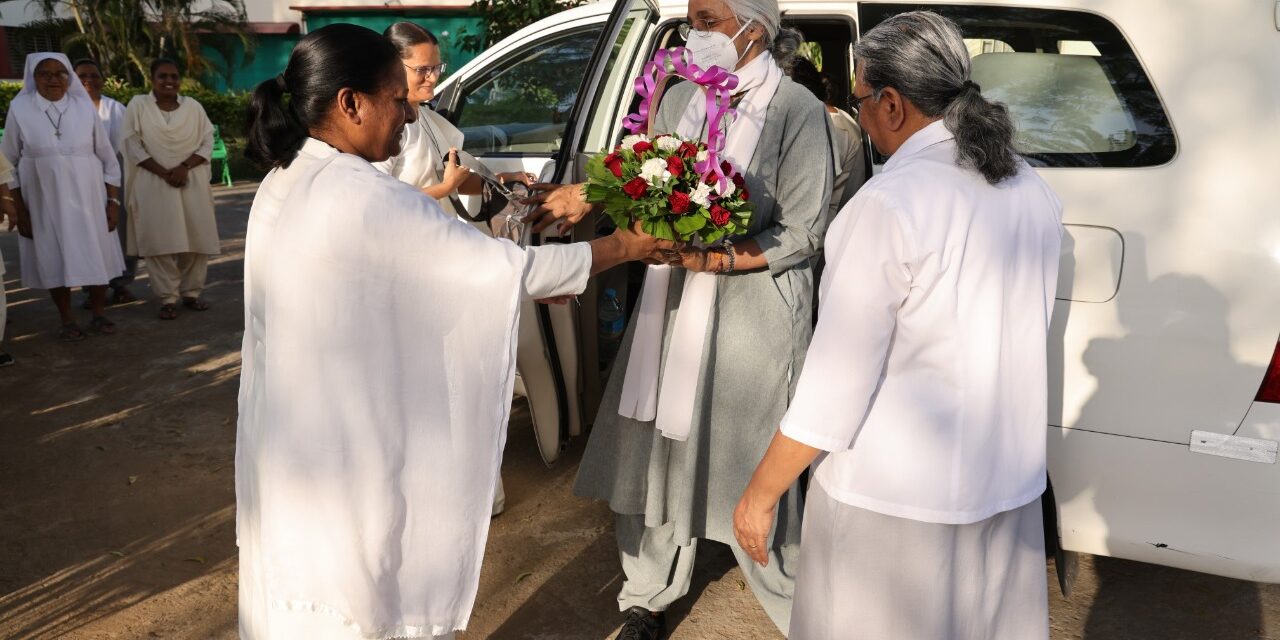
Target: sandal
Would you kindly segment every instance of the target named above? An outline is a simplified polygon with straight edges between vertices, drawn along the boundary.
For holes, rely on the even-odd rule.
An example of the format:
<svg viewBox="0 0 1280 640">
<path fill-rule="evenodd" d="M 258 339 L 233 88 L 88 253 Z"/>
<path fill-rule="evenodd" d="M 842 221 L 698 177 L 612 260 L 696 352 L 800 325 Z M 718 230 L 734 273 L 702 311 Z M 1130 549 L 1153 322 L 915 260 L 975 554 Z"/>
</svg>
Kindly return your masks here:
<svg viewBox="0 0 1280 640">
<path fill-rule="evenodd" d="M 183 306 L 196 311 L 205 311 L 209 309 L 210 305 L 199 298 L 189 297 L 183 297 L 182 302 Z"/>
<path fill-rule="evenodd" d="M 117 305 L 126 304 L 137 301 L 139 298 L 126 287 L 113 288 L 108 302 L 112 305 Z"/>
<path fill-rule="evenodd" d="M 111 335 L 115 333 L 116 329 L 116 325 L 104 316 L 94 316 L 90 323 L 90 328 L 96 332 L 105 335 Z"/>
<path fill-rule="evenodd" d="M 163 320 L 173 320 L 177 318 L 178 314 L 176 305 L 171 303 L 167 303 L 161 305 L 158 315 L 159 318 Z"/>
<path fill-rule="evenodd" d="M 71 323 L 63 324 L 59 332 L 59 339 L 65 342 L 77 342 L 85 339 L 86 335 L 75 323 Z"/>
</svg>

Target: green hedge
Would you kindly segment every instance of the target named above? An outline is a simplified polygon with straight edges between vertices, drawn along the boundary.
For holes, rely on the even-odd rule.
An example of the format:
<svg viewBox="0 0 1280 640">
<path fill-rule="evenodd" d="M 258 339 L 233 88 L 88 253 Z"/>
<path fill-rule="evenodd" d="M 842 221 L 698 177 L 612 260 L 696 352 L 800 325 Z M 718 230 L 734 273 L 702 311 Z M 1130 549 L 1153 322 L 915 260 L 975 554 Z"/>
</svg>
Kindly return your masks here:
<svg viewBox="0 0 1280 640">
<path fill-rule="evenodd" d="M 246 92 L 230 92 L 218 93 L 198 85 L 193 86 L 189 83 L 184 83 L 183 94 L 196 100 L 203 106 L 211 121 L 220 127 L 223 138 L 242 138 L 245 134 L 246 111 L 250 102 L 250 94 Z M 130 86 L 112 82 L 105 87 L 103 93 L 127 105 L 134 96 L 148 92 L 146 87 Z M 0 123 L 7 117 L 8 106 L 21 88 L 21 84 L 14 82 L 0 82 Z"/>
</svg>

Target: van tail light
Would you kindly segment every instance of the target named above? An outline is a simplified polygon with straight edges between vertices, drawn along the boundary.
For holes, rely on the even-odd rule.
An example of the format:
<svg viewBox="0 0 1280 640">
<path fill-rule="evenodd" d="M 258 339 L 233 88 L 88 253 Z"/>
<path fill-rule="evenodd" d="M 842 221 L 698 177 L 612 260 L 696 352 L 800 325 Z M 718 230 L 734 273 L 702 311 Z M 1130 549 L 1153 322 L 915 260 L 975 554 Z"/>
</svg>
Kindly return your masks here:
<svg viewBox="0 0 1280 640">
<path fill-rule="evenodd" d="M 1255 398 L 1255 402 L 1280 403 L 1280 343 L 1278 343 L 1259 389 Z"/>
</svg>

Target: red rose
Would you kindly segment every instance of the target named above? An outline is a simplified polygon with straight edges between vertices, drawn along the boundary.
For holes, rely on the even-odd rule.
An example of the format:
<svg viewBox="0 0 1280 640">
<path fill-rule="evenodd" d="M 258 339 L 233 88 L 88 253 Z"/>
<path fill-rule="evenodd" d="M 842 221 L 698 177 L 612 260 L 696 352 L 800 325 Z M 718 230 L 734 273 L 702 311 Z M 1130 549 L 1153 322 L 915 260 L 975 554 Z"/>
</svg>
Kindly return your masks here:
<svg viewBox="0 0 1280 640">
<path fill-rule="evenodd" d="M 712 221 L 716 226 L 723 227 L 729 222 L 731 216 L 730 211 L 717 204 L 713 204 L 710 209 L 710 216 Z"/>
<path fill-rule="evenodd" d="M 684 214 L 689 210 L 690 204 L 690 198 L 688 194 L 680 191 L 673 191 L 669 197 L 669 203 L 673 213 L 680 214 Z"/>
<path fill-rule="evenodd" d="M 648 183 L 642 178 L 636 177 L 623 186 L 623 191 L 634 200 L 637 200 L 644 196 L 648 188 Z"/>
<path fill-rule="evenodd" d="M 721 166 L 721 170 L 724 175 L 729 176 L 734 173 L 733 169 L 731 165 L 728 161 L 722 161 Z"/>
<path fill-rule="evenodd" d="M 645 152 L 653 150 L 653 145 L 649 142 L 645 141 L 641 141 L 632 146 L 632 150 L 637 154 L 641 154 Z"/>
<path fill-rule="evenodd" d="M 698 147 L 694 144 L 687 142 L 683 142 L 677 151 L 678 155 L 684 158 L 695 158 L 698 152 Z"/>
<path fill-rule="evenodd" d="M 604 158 L 604 164 L 615 176 L 621 178 L 623 174 L 622 166 L 623 162 L 620 156 L 616 153 L 611 153 Z"/>
<path fill-rule="evenodd" d="M 680 177 L 684 171 L 684 164 L 681 158 L 674 156 L 667 157 L 667 170 L 676 178 Z"/>
<path fill-rule="evenodd" d="M 742 199 L 747 200 L 749 199 L 749 192 L 746 186 L 745 180 L 741 174 L 736 174 L 732 176 L 732 181 L 736 188 L 741 194 Z"/>
</svg>

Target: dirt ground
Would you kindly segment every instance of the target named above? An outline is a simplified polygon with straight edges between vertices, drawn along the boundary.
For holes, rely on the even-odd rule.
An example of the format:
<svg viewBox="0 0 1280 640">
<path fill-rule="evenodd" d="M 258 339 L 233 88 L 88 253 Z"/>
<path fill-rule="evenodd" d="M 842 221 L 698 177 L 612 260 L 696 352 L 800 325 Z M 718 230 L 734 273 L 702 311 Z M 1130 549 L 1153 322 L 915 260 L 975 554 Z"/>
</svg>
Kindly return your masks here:
<svg viewBox="0 0 1280 640">
<path fill-rule="evenodd" d="M 216 639 L 236 637 L 236 547 L 234 541 L 233 456 L 241 329 L 241 252 L 252 187 L 217 191 L 224 253 L 211 264 L 207 298 L 214 308 L 206 313 L 187 312 L 174 322 L 159 321 L 144 276 L 133 288 L 145 301 L 112 310 L 120 334 L 66 345 L 53 338 L 57 317 L 44 294 L 20 288 L 15 235 L 0 232 L 9 304 L 8 348 L 19 364 L 0 371 L 0 638 L 133 638 Z M 569 495 L 582 441 L 554 468 L 546 468 L 537 456 L 526 410 L 517 399 L 504 468 L 508 509 L 493 523 L 474 614 L 464 638 L 599 639 L 610 636 L 620 623 L 614 598 L 621 580 L 607 508 Z M 1280 586 L 1255 584 L 1118 560 L 1084 558 L 1074 596 L 1062 599 L 1050 564 L 1052 638 L 1186 640 L 1280 638 Z M 726 546 L 701 545 L 694 589 L 670 615 L 674 639 L 780 639 L 746 587 Z"/>
</svg>

